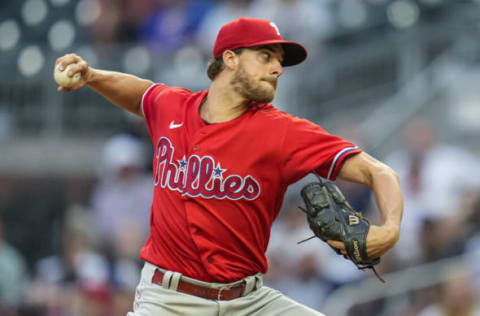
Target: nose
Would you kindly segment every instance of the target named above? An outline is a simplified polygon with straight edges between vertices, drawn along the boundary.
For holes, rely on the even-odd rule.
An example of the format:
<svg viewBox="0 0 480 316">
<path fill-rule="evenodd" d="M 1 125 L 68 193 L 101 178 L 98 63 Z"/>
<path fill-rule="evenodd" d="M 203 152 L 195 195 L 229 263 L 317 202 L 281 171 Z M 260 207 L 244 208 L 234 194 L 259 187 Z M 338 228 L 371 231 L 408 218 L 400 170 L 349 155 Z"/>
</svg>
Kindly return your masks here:
<svg viewBox="0 0 480 316">
<path fill-rule="evenodd" d="M 283 67 L 278 59 L 276 59 L 272 68 L 271 74 L 275 76 L 277 78 L 281 76 L 283 72 Z"/>
</svg>

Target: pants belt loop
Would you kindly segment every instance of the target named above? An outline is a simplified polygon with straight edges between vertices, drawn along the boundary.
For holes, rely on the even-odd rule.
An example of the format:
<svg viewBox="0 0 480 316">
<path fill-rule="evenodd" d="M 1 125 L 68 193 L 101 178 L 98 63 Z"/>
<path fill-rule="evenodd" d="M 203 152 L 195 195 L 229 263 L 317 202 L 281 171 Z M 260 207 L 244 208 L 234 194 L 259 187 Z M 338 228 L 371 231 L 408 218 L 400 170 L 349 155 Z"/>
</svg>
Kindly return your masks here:
<svg viewBox="0 0 480 316">
<path fill-rule="evenodd" d="M 246 295 L 250 293 L 253 289 L 255 285 L 256 281 L 256 277 L 254 276 L 250 276 L 246 278 L 245 277 L 246 286 L 243 295 Z"/>
<path fill-rule="evenodd" d="M 169 289 L 170 281 L 173 275 L 173 272 L 171 271 L 165 271 L 162 282 L 162 287 L 165 289 Z"/>
<path fill-rule="evenodd" d="M 173 272 L 172 275 L 170 285 L 170 289 L 177 291 L 179 282 L 181 277 L 181 274 L 177 272 Z"/>
<path fill-rule="evenodd" d="M 261 275 L 255 275 L 256 283 L 256 288 L 257 290 L 261 288 L 263 285 L 263 279 Z"/>
</svg>

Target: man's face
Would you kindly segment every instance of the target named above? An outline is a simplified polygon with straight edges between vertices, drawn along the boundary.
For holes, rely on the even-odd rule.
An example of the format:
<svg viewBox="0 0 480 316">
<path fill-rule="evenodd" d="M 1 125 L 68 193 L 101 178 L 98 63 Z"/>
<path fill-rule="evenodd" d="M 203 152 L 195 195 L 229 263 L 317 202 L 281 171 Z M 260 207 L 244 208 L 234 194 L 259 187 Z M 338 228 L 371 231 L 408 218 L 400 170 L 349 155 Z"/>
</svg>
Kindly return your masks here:
<svg viewBox="0 0 480 316">
<path fill-rule="evenodd" d="M 281 45 L 270 45 L 251 49 L 244 49 L 239 56 L 239 62 L 238 67 L 231 81 L 231 83 L 236 92 L 246 99 L 260 103 L 268 103 L 272 101 L 275 95 L 278 77 L 283 73 L 283 69 L 281 65 L 284 53 Z"/>
</svg>

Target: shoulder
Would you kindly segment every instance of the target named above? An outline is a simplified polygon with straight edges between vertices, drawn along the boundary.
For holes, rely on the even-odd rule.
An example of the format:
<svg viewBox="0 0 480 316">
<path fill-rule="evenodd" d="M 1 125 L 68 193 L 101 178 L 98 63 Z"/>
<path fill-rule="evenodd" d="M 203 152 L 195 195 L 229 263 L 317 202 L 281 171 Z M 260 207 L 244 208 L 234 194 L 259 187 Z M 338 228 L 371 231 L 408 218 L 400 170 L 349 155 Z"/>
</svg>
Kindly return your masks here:
<svg viewBox="0 0 480 316">
<path fill-rule="evenodd" d="M 258 118 L 258 122 L 268 126 L 271 125 L 271 131 L 277 133 L 283 130 L 289 134 L 302 134 L 306 133 L 308 134 L 312 133 L 318 135 L 328 134 L 328 132 L 321 126 L 307 119 L 301 118 L 283 111 L 270 104 L 265 104 L 263 105 L 259 105 L 255 114 Z"/>
<path fill-rule="evenodd" d="M 153 96 L 177 96 L 186 97 L 190 96 L 195 93 L 186 88 L 175 86 L 169 86 L 162 83 L 157 83 L 148 88 L 145 94 L 150 94 Z"/>
<path fill-rule="evenodd" d="M 273 105 L 271 104 L 254 104 L 257 113 L 266 117 L 281 119 L 282 119 L 291 115 L 287 113 L 280 110 Z"/>
<path fill-rule="evenodd" d="M 280 135 L 288 129 L 289 122 L 290 118 L 289 114 L 286 113 L 279 110 L 270 104 L 255 104 L 250 112 L 251 113 L 249 125 L 252 127 L 255 127 L 263 131 L 261 133 L 275 133 L 278 135 Z"/>
<path fill-rule="evenodd" d="M 147 108 L 151 108 L 157 107 L 160 105 L 164 105 L 171 109 L 171 104 L 182 104 L 191 100 L 193 100 L 201 95 L 203 91 L 197 92 L 193 92 L 190 90 L 182 87 L 174 86 L 169 86 L 162 83 L 157 83 L 149 87 L 144 93 L 142 100 L 142 106 Z"/>
<path fill-rule="evenodd" d="M 175 104 L 180 104 L 188 106 L 192 105 L 198 102 L 199 98 L 203 98 L 209 90 L 196 91 L 192 91 L 186 88 L 180 87 L 169 87 L 167 91 L 165 92 L 164 96 L 164 100 L 169 101 Z"/>
<path fill-rule="evenodd" d="M 256 105 L 257 108 L 256 113 L 261 117 L 267 120 L 276 121 L 281 121 L 287 123 L 287 124 L 299 122 L 307 122 L 311 124 L 316 125 L 315 124 L 307 120 L 298 117 L 280 110 L 271 104 L 262 104 L 260 105 Z"/>
</svg>

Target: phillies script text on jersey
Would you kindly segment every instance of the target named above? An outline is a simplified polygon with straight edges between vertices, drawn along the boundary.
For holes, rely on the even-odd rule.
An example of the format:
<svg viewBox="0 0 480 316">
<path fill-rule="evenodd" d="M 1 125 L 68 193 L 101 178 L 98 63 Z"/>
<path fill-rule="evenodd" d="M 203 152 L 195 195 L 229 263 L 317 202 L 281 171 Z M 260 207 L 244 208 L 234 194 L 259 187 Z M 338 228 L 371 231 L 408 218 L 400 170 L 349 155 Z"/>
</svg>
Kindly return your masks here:
<svg viewBox="0 0 480 316">
<path fill-rule="evenodd" d="M 155 150 L 156 166 L 156 171 L 154 181 L 154 185 L 159 185 L 163 188 L 167 187 L 171 190 L 178 191 L 183 195 L 187 195 L 193 197 L 201 196 L 205 198 L 213 198 L 222 199 L 226 198 L 234 200 L 242 199 L 253 200 L 259 196 L 261 190 L 258 182 L 250 175 L 243 177 L 239 175 L 230 175 L 224 179 L 222 174 L 227 170 L 222 169 L 220 163 L 215 161 L 211 156 L 203 156 L 193 155 L 178 161 L 178 165 L 172 161 L 174 150 L 172 143 L 167 137 L 161 137 L 158 142 Z"/>
</svg>

